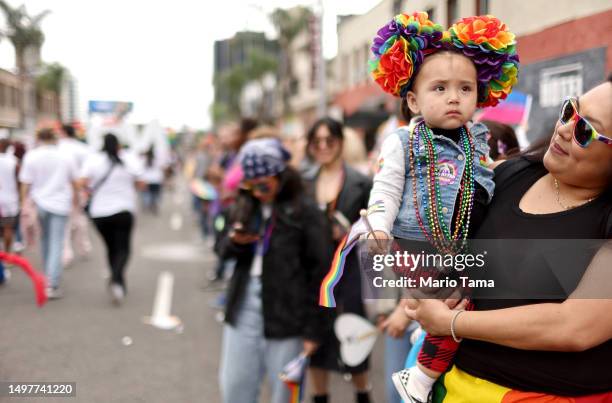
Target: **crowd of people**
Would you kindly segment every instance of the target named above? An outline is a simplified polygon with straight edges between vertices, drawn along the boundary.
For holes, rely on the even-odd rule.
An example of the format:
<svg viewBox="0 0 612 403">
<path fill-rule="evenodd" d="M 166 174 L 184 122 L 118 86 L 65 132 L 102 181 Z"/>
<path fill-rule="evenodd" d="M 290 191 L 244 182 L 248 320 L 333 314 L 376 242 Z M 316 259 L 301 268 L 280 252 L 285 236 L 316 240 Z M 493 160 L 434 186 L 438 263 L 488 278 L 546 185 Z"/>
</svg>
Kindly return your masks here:
<svg viewBox="0 0 612 403">
<path fill-rule="evenodd" d="M 426 242 L 439 251 L 457 254 L 456 243 L 470 239 L 612 239 L 612 76 L 578 98 L 564 99 L 553 133 L 521 151 L 512 127 L 495 122 L 472 122 L 477 107 L 494 106 L 511 92 L 519 67 L 513 35 L 504 28 L 475 48 L 453 29 L 446 33 L 423 13 L 397 16 L 374 40 L 373 74 L 378 85 L 398 99 L 400 113 L 381 125 L 369 150 L 362 135 L 330 117 L 320 118 L 303 135 L 303 142 L 287 139 L 279 129 L 249 118 L 222 124 L 215 133 L 200 136 L 184 167 L 201 236 L 208 241 L 218 260 L 205 289 L 223 291 L 224 321 L 218 380 L 224 403 L 257 402 L 263 382 L 268 379 L 271 403 L 288 402 L 291 392 L 278 375 L 295 356 L 309 357 L 308 381 L 313 403 L 330 402 L 329 372 L 349 373 L 357 403 L 370 403 L 372 387 L 385 387 L 387 402 L 524 401 L 611 401 L 612 320 L 606 320 L 612 299 L 588 299 L 580 292 L 590 285 L 581 276 L 588 271 L 588 281 L 602 281 L 612 257 L 606 246 L 584 258 L 590 264 L 568 286 L 574 299 L 478 299 L 475 293 L 472 300 L 414 298 L 398 293 L 396 298 L 367 303 L 362 287 L 363 274 L 355 253 L 343 260 L 344 273 L 335 290 L 335 310 L 319 306 L 319 287 L 365 209 L 369 227 L 362 237 L 380 242 L 399 240 Z M 142 191 L 145 210 L 157 215 L 166 166 L 151 149 L 139 156 L 122 149 L 119 139 L 112 132 L 104 136 L 102 151 L 91 152 L 79 142 L 68 125 L 60 134 L 48 128 L 37 132 L 38 146 L 18 158 L 12 155 L 20 148 L 0 139 L 0 220 L 5 250 L 13 249 L 13 233 L 22 233 L 20 242 L 29 244 L 26 229 L 38 220 L 48 298 L 60 298 L 62 269 L 75 253 L 87 253 L 91 248 L 83 225 L 87 213 L 105 243 L 110 271 L 109 291 L 114 302 L 121 302 L 126 296 L 126 271 L 138 191 Z M 354 366 L 344 363 L 334 325 L 341 314 L 351 314 L 373 322 L 384 335 L 386 385 L 372 385 L 369 358 Z M 506 250 L 500 259 L 513 262 L 517 278 L 537 276 L 552 290 L 556 285 L 554 275 L 541 265 L 541 257 L 517 258 L 516 251 Z M 414 365 L 406 369 L 406 359 L 415 340 L 413 332 L 423 332 L 422 346 Z M 411 48 L 393 45 L 405 39 L 402 35 L 418 37 Z M 412 66 L 401 75 L 406 59 Z"/>
<path fill-rule="evenodd" d="M 75 259 L 86 257 L 93 250 L 87 225 L 90 219 L 98 231 L 106 247 L 108 264 L 110 271 L 108 289 L 114 303 L 119 304 L 123 301 L 126 291 L 124 272 L 129 258 L 131 233 L 140 192 L 144 209 L 156 213 L 166 162 L 161 158 L 155 158 L 153 148 L 139 155 L 122 148 L 119 138 L 111 132 L 104 136 L 102 149 L 94 150 L 78 137 L 75 129 L 70 123 L 61 126 L 45 127 L 37 131 L 32 149 L 27 149 L 23 143 L 6 138 L 0 139 L 0 224 L 3 232 L 3 251 L 18 253 L 32 250 L 39 244 L 43 271 L 47 279 L 45 292 L 48 299 L 59 299 L 65 294 L 61 286 L 64 268 L 70 266 Z M 0 285 L 10 279 L 10 272 L 0 261 Z"/>
</svg>

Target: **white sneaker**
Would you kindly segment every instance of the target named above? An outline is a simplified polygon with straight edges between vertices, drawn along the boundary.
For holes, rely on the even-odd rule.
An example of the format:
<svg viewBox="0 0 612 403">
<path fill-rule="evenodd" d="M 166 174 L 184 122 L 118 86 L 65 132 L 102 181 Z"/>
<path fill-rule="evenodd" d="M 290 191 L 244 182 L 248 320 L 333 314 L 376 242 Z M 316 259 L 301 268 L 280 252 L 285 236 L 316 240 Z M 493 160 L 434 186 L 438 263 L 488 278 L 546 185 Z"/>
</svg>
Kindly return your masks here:
<svg viewBox="0 0 612 403">
<path fill-rule="evenodd" d="M 25 246 L 22 242 L 18 242 L 16 240 L 13 244 L 13 248 L 12 248 L 15 253 L 20 253 L 24 251 L 25 250 Z"/>
<path fill-rule="evenodd" d="M 111 294 L 112 302 L 117 305 L 121 304 L 125 297 L 125 293 L 124 288 L 120 284 L 112 283 L 109 288 L 110 294 Z"/>
<path fill-rule="evenodd" d="M 432 396 L 431 391 L 426 401 L 422 401 L 415 397 L 409 392 L 408 387 L 408 382 L 410 374 L 410 369 L 406 369 L 392 374 L 392 380 L 397 391 L 405 403 L 430 403 Z"/>
<path fill-rule="evenodd" d="M 62 290 L 57 287 L 47 287 L 46 290 L 46 294 L 48 299 L 50 300 L 59 299 L 63 297 L 63 293 Z"/>
</svg>

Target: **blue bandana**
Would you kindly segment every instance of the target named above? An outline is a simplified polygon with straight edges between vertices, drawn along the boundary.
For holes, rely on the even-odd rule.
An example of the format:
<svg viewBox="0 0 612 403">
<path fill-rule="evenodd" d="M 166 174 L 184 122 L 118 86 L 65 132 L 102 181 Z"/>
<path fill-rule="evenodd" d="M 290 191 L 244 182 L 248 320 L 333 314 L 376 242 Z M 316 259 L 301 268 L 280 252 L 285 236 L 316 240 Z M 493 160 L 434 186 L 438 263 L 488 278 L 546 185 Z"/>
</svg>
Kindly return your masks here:
<svg viewBox="0 0 612 403">
<path fill-rule="evenodd" d="M 239 153 L 239 159 L 244 175 L 244 179 L 252 179 L 262 177 L 273 176 L 285 170 L 287 163 L 292 155 L 284 148 L 279 140 L 275 138 L 263 138 L 251 140 L 244 144 Z"/>
</svg>

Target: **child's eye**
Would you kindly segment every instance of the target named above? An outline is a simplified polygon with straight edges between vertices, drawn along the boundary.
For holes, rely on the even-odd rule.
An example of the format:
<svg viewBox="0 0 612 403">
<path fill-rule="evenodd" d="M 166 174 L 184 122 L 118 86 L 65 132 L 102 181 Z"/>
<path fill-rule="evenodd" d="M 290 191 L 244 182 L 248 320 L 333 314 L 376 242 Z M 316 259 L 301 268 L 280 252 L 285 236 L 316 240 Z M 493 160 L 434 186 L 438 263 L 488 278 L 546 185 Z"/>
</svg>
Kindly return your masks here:
<svg viewBox="0 0 612 403">
<path fill-rule="evenodd" d="M 445 89 L 445 87 L 441 85 L 439 85 L 435 87 L 434 90 L 435 91 L 439 92 L 440 91 L 444 91 Z"/>
<path fill-rule="evenodd" d="M 470 86 L 464 86 L 463 88 L 462 86 L 462 91 L 466 92 L 470 92 L 472 90 Z"/>
</svg>

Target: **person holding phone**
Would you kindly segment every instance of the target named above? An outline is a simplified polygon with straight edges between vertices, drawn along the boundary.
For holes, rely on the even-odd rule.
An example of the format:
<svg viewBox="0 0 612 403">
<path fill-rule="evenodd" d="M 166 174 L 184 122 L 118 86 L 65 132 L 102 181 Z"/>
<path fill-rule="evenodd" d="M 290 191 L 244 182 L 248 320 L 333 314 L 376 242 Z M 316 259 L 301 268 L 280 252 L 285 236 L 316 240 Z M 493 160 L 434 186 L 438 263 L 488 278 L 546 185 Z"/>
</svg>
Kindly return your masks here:
<svg viewBox="0 0 612 403">
<path fill-rule="evenodd" d="M 266 374 L 270 384 L 270 403 L 284 403 L 288 401 L 290 391 L 278 377 L 284 366 L 301 353 L 312 354 L 320 341 L 324 310 L 318 306 L 318 291 L 331 259 L 331 235 L 323 214 L 304 195 L 302 183 L 298 173 L 288 165 L 290 156 L 277 138 L 264 138 L 247 141 L 237 156 L 244 175 L 236 202 L 230 212 L 230 229 L 220 248 L 224 257 L 236 257 L 236 266 L 228 288 L 220 368 L 220 386 L 223 403 L 253 403 L 258 401 L 261 384 Z"/>
</svg>

